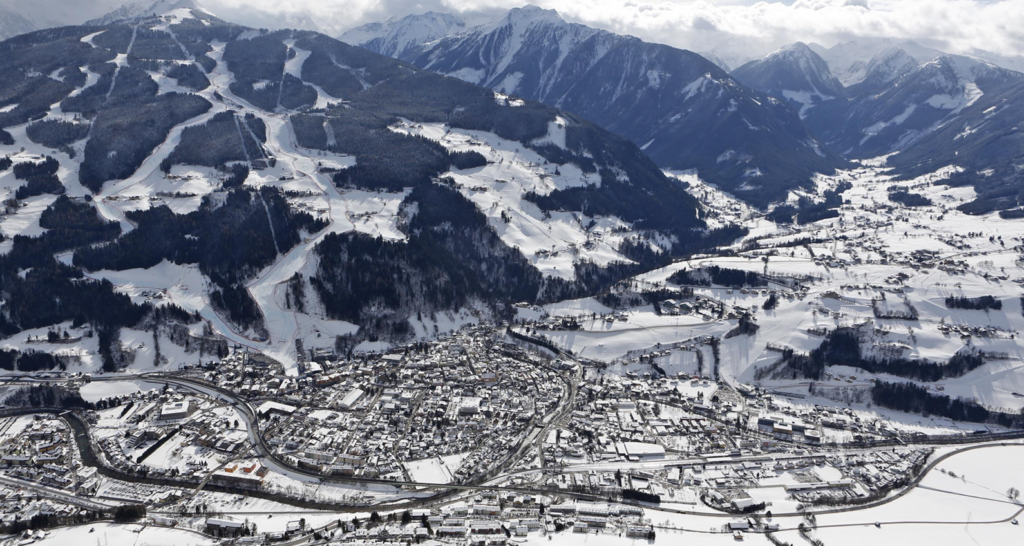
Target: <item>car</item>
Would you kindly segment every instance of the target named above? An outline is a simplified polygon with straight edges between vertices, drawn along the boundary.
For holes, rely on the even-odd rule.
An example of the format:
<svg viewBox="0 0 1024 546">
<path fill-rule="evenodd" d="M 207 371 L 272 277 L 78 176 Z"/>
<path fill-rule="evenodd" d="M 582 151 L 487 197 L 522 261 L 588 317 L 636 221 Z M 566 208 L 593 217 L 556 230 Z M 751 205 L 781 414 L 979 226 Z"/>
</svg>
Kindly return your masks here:
<svg viewBox="0 0 1024 546">
<path fill-rule="evenodd" d="M 881 523 L 877 521 L 874 524 L 876 528 L 880 528 L 881 527 Z"/>
<path fill-rule="evenodd" d="M 1011 524 L 1016 525 L 1020 524 L 1019 523 L 1017 519 L 1013 519 L 1012 521 L 1011 519 Z"/>
</svg>

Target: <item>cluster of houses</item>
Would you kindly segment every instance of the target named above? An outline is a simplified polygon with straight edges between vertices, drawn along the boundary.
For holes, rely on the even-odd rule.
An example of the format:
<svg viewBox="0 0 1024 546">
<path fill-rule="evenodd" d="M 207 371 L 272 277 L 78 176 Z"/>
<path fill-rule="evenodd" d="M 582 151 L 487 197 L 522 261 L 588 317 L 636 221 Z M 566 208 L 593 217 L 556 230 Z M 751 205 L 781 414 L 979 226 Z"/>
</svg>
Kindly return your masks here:
<svg viewBox="0 0 1024 546">
<path fill-rule="evenodd" d="M 29 417 L 10 417 L 0 420 L 0 466 L 4 467 L 7 475 L 61 489 L 72 489 L 81 482 L 71 469 L 72 457 L 75 448 L 70 437 L 71 432 L 65 422 L 55 416 L 41 414 L 33 417 L 28 423 L 23 422 Z"/>
<path fill-rule="evenodd" d="M 90 412 L 88 418 L 95 427 L 117 430 L 116 434 L 104 434 L 99 444 L 107 462 L 127 472 L 167 478 L 201 480 L 214 468 L 248 448 L 249 440 L 243 424 L 232 410 L 221 409 L 214 412 L 216 405 L 208 399 L 182 394 L 169 387 L 161 390 L 155 389 L 126 396 L 114 407 Z M 157 451 L 165 443 L 171 443 L 168 449 Z"/>
<path fill-rule="evenodd" d="M 273 452 L 295 467 L 328 475 L 402 480 L 409 478 L 406 462 L 463 454 L 459 467 L 452 470 L 451 481 L 461 481 L 484 472 L 516 446 L 539 420 L 552 413 L 567 391 L 561 370 L 535 355 L 495 338 L 494 329 L 468 328 L 434 342 L 413 344 L 393 353 L 345 359 L 318 351 L 302 352 L 299 377 L 286 377 L 281 369 L 238 353 L 225 358 L 215 370 L 194 370 L 203 379 L 249 396 L 261 420 L 261 432 Z"/>
<path fill-rule="evenodd" d="M 640 507 L 615 503 L 563 502 L 553 503 L 549 497 L 485 492 L 435 509 L 414 509 L 401 514 L 391 513 L 386 518 L 375 515 L 365 522 L 358 519 L 343 521 L 334 532 L 330 544 L 396 543 L 401 544 L 433 540 L 448 544 L 474 546 L 502 546 L 519 542 L 531 536 L 562 532 L 622 534 L 631 538 L 649 538 L 654 528 Z M 249 523 L 230 518 L 212 517 L 205 521 L 205 531 L 213 536 L 229 538 L 241 537 L 254 532 Z M 288 539 L 303 531 L 303 521 L 290 521 L 284 533 L 274 533 L 274 538 Z"/>
<path fill-rule="evenodd" d="M 64 522 L 73 522 L 85 512 L 83 508 L 43 497 L 29 490 L 0 483 L 0 528 L 5 528 L 11 530 L 20 522 L 27 523 L 40 516 L 48 517 L 51 521 Z M 42 530 L 37 533 L 29 532 L 28 537 L 16 537 L 14 544 L 25 544 L 32 542 L 21 542 L 33 538 L 39 539 L 46 535 Z"/>
</svg>

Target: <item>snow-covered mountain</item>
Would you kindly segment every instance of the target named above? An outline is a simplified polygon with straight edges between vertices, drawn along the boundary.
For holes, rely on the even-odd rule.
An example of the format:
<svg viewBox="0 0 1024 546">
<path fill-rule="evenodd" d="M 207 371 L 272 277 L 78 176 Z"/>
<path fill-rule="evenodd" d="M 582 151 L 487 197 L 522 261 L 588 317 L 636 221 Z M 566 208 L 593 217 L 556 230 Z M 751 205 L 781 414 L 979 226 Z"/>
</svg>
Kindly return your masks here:
<svg viewBox="0 0 1024 546">
<path fill-rule="evenodd" d="M 893 48 L 901 49 L 904 55 L 914 60 L 916 64 L 922 64 L 944 54 L 943 52 L 922 46 L 912 41 L 901 41 L 885 38 L 876 39 L 865 38 L 837 44 L 828 49 L 816 44 L 809 45 L 828 65 L 831 71 L 844 86 L 849 87 L 865 81 L 872 66 L 886 57 L 891 57 Z"/>
<path fill-rule="evenodd" d="M 1024 55 L 1004 55 L 982 49 L 974 48 L 967 53 L 971 56 L 991 63 L 1004 68 L 1024 73 Z"/>
<path fill-rule="evenodd" d="M 497 20 L 430 43 L 402 55 L 404 61 L 511 95 L 537 100 L 577 114 L 633 141 L 662 167 L 677 170 L 697 169 L 702 177 L 760 206 L 785 195 L 789 189 L 808 182 L 815 171 L 830 171 L 840 160 L 816 144 L 790 105 L 743 86 L 710 61 L 694 53 L 564 21 L 555 11 L 531 6 L 513 9 Z"/>
<path fill-rule="evenodd" d="M 778 45 L 764 39 L 747 36 L 728 35 L 726 39 L 701 50 L 701 55 L 708 54 L 707 58 L 714 61 L 712 57 L 719 59 L 730 68 L 724 70 L 730 71 L 749 62 L 759 59 L 778 49 Z"/>
<path fill-rule="evenodd" d="M 985 91 L 956 115 L 944 120 L 933 130 L 917 138 L 901 152 L 889 158 L 888 163 L 899 174 L 908 179 L 942 168 L 951 168 L 953 184 L 973 186 L 978 197 L 960 209 L 976 214 L 1000 210 L 1008 218 L 1024 218 L 1024 98 L 1024 84 L 1019 79 L 1004 85 L 984 86 Z"/>
<path fill-rule="evenodd" d="M 686 183 L 665 175 L 636 145 L 574 114 L 433 73 L 310 31 L 263 31 L 229 24 L 198 9 L 179 8 L 154 16 L 134 15 L 103 27 L 81 26 L 0 43 L 0 201 L 17 202 L 0 219 L 0 290 L 4 294 L 0 333 L 9 336 L 58 324 L 90 324 L 107 361 L 130 330 L 170 343 L 163 334 L 175 324 L 201 332 L 207 327 L 231 341 L 294 364 L 297 339 L 309 347 L 333 346 L 335 338 L 393 340 L 427 337 L 475 319 L 507 317 L 514 302 L 542 303 L 596 294 L 622 278 L 738 236 L 736 227 L 711 233 Z"/>
<path fill-rule="evenodd" d="M 386 21 L 371 23 L 348 30 L 340 36 L 341 40 L 352 45 L 356 45 L 377 53 L 397 58 L 404 58 L 410 54 L 418 54 L 417 48 L 423 44 L 462 32 L 467 28 L 463 20 L 452 14 L 432 12 L 422 14 L 390 19 Z"/>
<path fill-rule="evenodd" d="M 5 40 L 11 37 L 15 36 L 35 30 L 35 25 L 23 16 L 15 11 L 0 5 L 0 40 Z"/>
<path fill-rule="evenodd" d="M 829 100 L 842 93 L 843 86 L 831 72 L 827 63 L 806 44 L 800 42 L 783 47 L 763 58 L 747 63 L 732 71 L 731 75 L 745 85 L 795 103 L 800 109 L 801 116 L 820 102 Z"/>
<path fill-rule="evenodd" d="M 126 4 L 98 18 L 86 22 L 87 25 L 100 26 L 107 25 L 131 19 L 159 15 L 178 9 L 201 9 L 200 3 L 195 0 L 142 0 L 142 1 Z"/>
<path fill-rule="evenodd" d="M 949 123 L 988 92 L 1024 81 L 1024 75 L 969 57 L 945 55 L 906 71 L 905 67 L 911 62 L 896 50 L 892 66 L 880 63 L 875 68 L 887 74 L 895 67 L 905 72 L 884 86 L 863 87 L 860 92 L 821 105 L 812 110 L 805 121 L 824 140 L 847 157 L 873 157 L 905 149 L 917 140 Z M 859 86 L 853 86 L 851 92 L 856 92 Z"/>
<path fill-rule="evenodd" d="M 858 76 L 859 81 L 847 88 L 845 95 L 852 96 L 863 94 L 868 94 L 882 90 L 892 82 L 922 64 L 907 53 L 905 49 L 899 46 L 892 46 L 881 51 L 874 56 L 870 60 L 864 67 L 862 76 Z"/>
<path fill-rule="evenodd" d="M 722 57 L 713 51 L 703 51 L 698 53 L 700 55 L 706 59 L 710 61 L 723 70 L 727 72 L 731 71 L 731 68 L 728 62 Z"/>
</svg>

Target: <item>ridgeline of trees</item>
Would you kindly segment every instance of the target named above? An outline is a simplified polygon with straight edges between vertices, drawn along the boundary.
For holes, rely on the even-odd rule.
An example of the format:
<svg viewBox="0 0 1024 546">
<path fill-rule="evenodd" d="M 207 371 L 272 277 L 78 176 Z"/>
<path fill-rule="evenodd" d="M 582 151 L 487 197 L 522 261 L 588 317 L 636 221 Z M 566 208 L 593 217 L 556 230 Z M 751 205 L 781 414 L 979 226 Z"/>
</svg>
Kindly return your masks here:
<svg viewBox="0 0 1024 546">
<path fill-rule="evenodd" d="M 808 196 L 801 196 L 796 206 L 786 204 L 776 207 L 766 216 L 769 220 L 779 223 L 787 223 L 808 224 L 824 219 L 838 217 L 839 213 L 838 208 L 844 203 L 840 194 L 852 188 L 852 184 L 848 182 L 842 182 L 833 190 L 826 191 L 823 195 L 824 199 L 822 202 L 816 202 Z"/>
<path fill-rule="evenodd" d="M 862 356 L 858 330 L 851 328 L 838 328 L 827 335 L 822 344 L 807 356 L 798 355 L 791 352 L 784 353 L 784 364 L 802 377 L 819 380 L 823 379 L 826 365 L 843 365 L 861 369 L 871 373 L 879 374 L 883 373 L 914 380 L 932 382 L 951 377 L 960 377 L 984 364 L 984 352 L 957 352 L 945 363 L 935 363 L 924 360 L 900 358 L 880 359 Z"/>
<path fill-rule="evenodd" d="M 168 76 L 175 79 L 180 86 L 196 91 L 200 91 L 204 90 L 210 86 L 210 81 L 202 70 L 196 64 L 182 64 L 174 63 L 167 71 Z"/>
<path fill-rule="evenodd" d="M 14 165 L 13 171 L 17 179 L 25 180 L 26 184 L 17 189 L 15 197 L 20 200 L 46 193 L 58 195 L 64 193 L 64 186 L 56 175 L 60 163 L 54 158 L 47 156 L 41 163 L 23 162 Z"/>
<path fill-rule="evenodd" d="M 89 134 L 89 123 L 79 123 L 56 119 L 36 121 L 26 127 L 26 133 L 30 140 L 47 147 L 57 149 L 65 149 L 71 152 L 72 158 L 74 153 L 68 146 L 73 143 L 83 139 Z"/>
<path fill-rule="evenodd" d="M 77 389 L 72 389 L 64 385 L 46 384 L 44 385 L 33 385 L 16 390 L 4 399 L 3 403 L 9 407 L 80 409 L 94 409 L 94 405 L 84 400 Z"/>
<path fill-rule="evenodd" d="M 896 203 L 900 203 L 908 207 L 919 207 L 930 206 L 934 203 L 930 199 L 920 194 L 910 192 L 905 189 L 898 186 L 893 186 L 888 189 L 888 196 L 889 200 Z"/>
<path fill-rule="evenodd" d="M 720 267 L 716 265 L 712 266 L 693 270 L 682 269 L 668 277 L 668 281 L 678 285 L 685 285 L 706 286 L 717 285 L 735 288 L 741 288 L 745 286 L 754 287 L 768 286 L 767 278 L 760 273 Z"/>
<path fill-rule="evenodd" d="M 987 310 L 989 309 L 996 310 L 1002 310 L 1002 302 L 991 295 L 977 297 L 955 296 L 949 296 L 945 298 L 945 304 L 947 308 L 952 309 Z"/>
<path fill-rule="evenodd" d="M 53 355 L 45 352 L 36 352 L 32 351 L 24 353 L 16 350 L 8 349 L 2 349 L 0 352 L 0 369 L 11 371 L 19 371 L 32 372 L 56 369 L 66 370 L 66 366 L 65 359 Z"/>
<path fill-rule="evenodd" d="M 240 118 L 233 110 L 216 114 L 205 124 L 187 127 L 182 132 L 180 141 L 173 151 L 161 163 L 160 167 L 165 173 L 170 171 L 171 166 L 176 164 L 208 166 L 222 168 L 229 162 L 262 161 L 267 154 L 262 145 L 265 141 L 265 126 L 262 120 L 250 114 Z M 253 136 L 263 135 L 264 141 L 256 141 Z"/>
<path fill-rule="evenodd" d="M 877 381 L 871 390 L 872 401 L 877 405 L 895 410 L 926 415 L 935 415 L 959 421 L 996 424 L 1003 427 L 1016 428 L 1024 428 L 1024 414 L 1009 414 L 990 410 L 973 401 L 955 398 L 942 394 L 934 394 L 923 388 L 912 383 L 893 383 Z"/>
<path fill-rule="evenodd" d="M 481 153 L 474 151 L 467 151 L 465 152 L 450 152 L 450 162 L 452 167 L 463 170 L 487 166 L 487 160 Z"/>
</svg>

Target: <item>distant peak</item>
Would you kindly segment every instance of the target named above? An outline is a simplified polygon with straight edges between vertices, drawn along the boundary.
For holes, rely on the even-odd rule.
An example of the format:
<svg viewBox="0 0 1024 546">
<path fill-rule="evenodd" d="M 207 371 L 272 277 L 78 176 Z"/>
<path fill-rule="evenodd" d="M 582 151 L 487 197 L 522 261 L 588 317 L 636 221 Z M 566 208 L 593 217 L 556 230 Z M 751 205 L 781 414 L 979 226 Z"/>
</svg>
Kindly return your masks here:
<svg viewBox="0 0 1024 546">
<path fill-rule="evenodd" d="M 775 52 L 778 53 L 785 53 L 790 52 L 802 54 L 809 54 L 814 52 L 811 49 L 807 44 L 798 41 L 794 43 L 786 45 Z"/>
<path fill-rule="evenodd" d="M 464 24 L 463 20 L 457 16 L 449 13 L 430 11 L 420 14 L 412 14 L 402 17 L 394 17 L 387 20 L 387 23 L 392 23 L 404 21 L 442 21 L 460 24 Z"/>
<path fill-rule="evenodd" d="M 556 10 L 542 8 L 532 5 L 525 6 L 511 9 L 499 22 L 498 26 L 503 26 L 507 24 L 564 24 L 565 22 Z"/>
<path fill-rule="evenodd" d="M 142 0 L 137 2 L 125 4 L 100 18 L 85 22 L 89 25 L 105 25 L 128 20 L 147 17 L 168 15 L 178 10 L 195 10 L 200 13 L 211 14 L 195 0 Z"/>
</svg>

